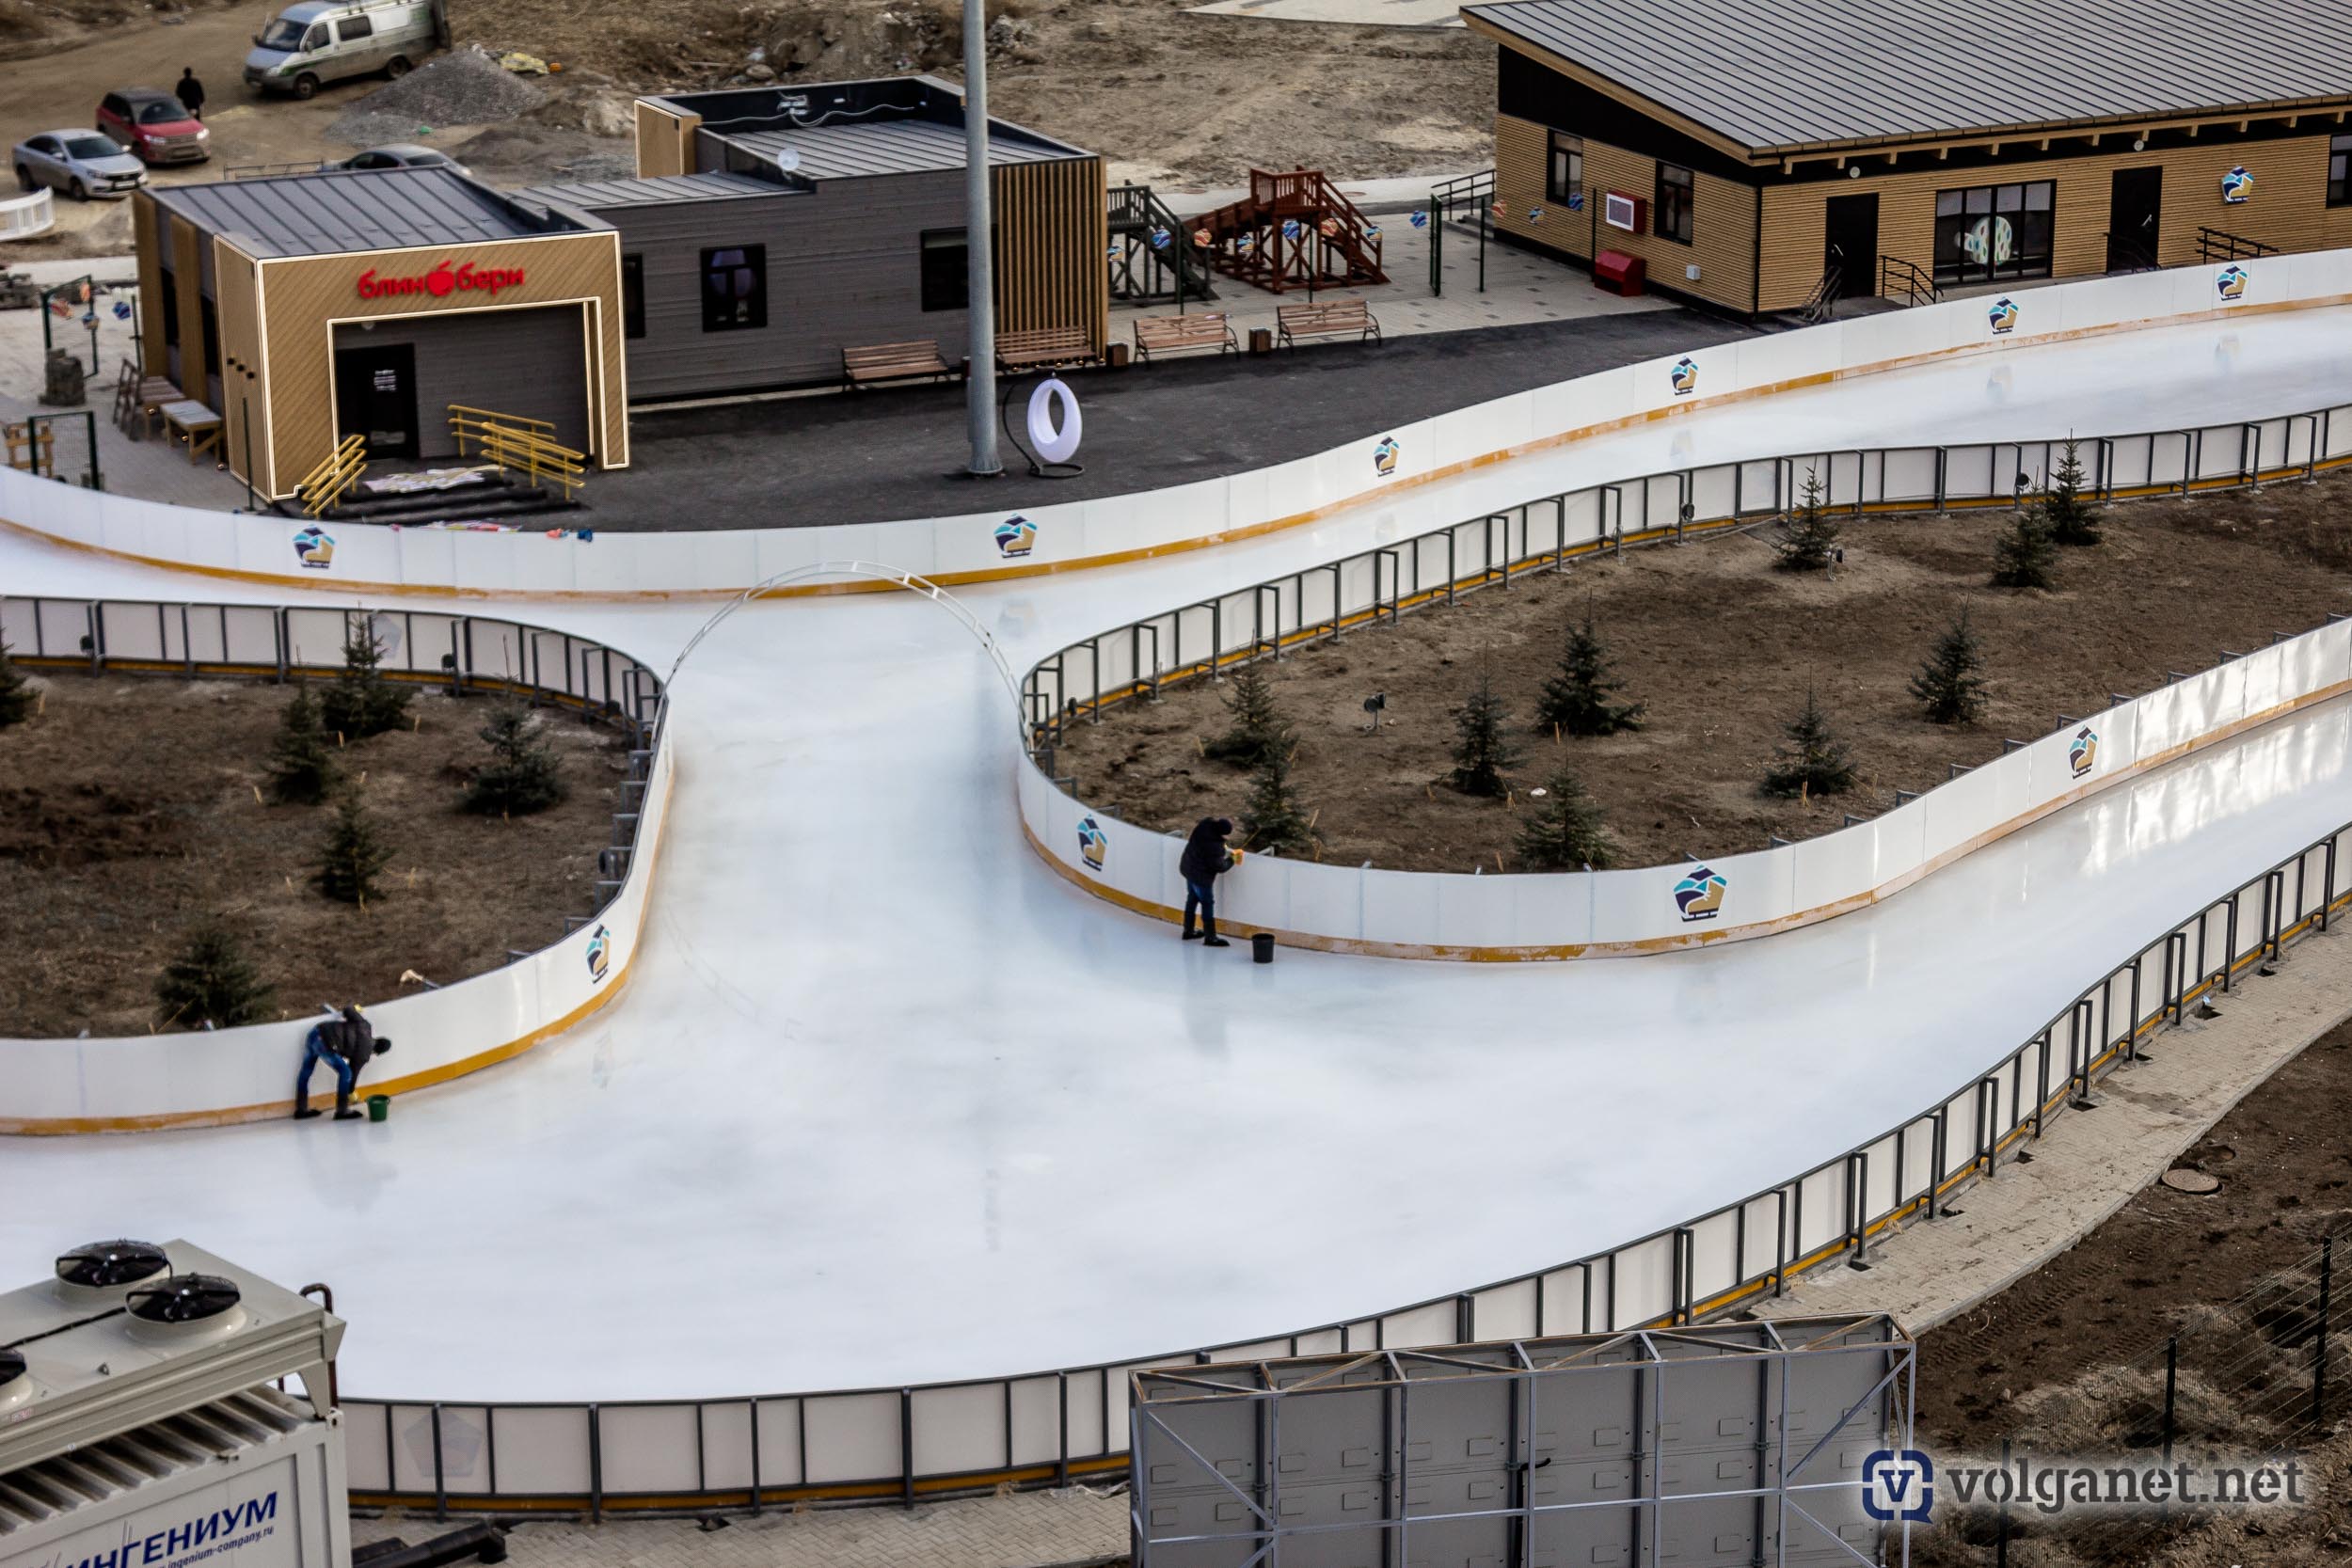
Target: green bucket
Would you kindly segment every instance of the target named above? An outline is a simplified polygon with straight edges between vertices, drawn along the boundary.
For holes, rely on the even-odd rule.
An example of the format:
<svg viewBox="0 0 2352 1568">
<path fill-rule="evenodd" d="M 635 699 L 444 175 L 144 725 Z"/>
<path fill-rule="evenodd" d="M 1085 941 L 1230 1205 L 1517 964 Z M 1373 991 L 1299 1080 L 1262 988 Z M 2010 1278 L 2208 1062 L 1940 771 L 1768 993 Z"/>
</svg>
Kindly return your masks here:
<svg viewBox="0 0 2352 1568">
<path fill-rule="evenodd" d="M 375 1094 L 368 1097 L 366 1103 L 370 1121 L 375 1123 L 381 1123 L 388 1120 L 390 1096 L 383 1094 Z"/>
</svg>

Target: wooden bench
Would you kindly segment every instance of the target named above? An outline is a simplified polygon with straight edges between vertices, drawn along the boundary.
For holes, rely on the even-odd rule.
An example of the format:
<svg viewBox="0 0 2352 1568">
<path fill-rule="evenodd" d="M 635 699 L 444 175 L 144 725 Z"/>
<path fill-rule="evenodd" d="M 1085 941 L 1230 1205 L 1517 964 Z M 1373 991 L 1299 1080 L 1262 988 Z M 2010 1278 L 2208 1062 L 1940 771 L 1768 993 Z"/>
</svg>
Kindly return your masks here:
<svg viewBox="0 0 2352 1568">
<path fill-rule="evenodd" d="M 921 341 L 842 349 L 844 388 L 878 382 L 928 377 L 947 377 L 956 373 L 945 360 L 934 340 Z"/>
<path fill-rule="evenodd" d="M 1219 312 L 1199 312 L 1187 314 L 1140 317 L 1133 325 L 1137 359 L 1149 360 L 1154 353 L 1167 353 L 1197 348 L 1213 348 L 1221 353 L 1236 353 L 1239 347 L 1228 316 Z"/>
<path fill-rule="evenodd" d="M 1092 363 L 1098 356 L 1090 333 L 1085 328 L 1071 326 L 998 333 L 996 340 L 996 358 L 999 371 L 1013 372 Z"/>
<path fill-rule="evenodd" d="M 1277 306 L 1279 341 L 1283 345 L 1295 347 L 1299 338 L 1352 335 L 1379 341 L 1381 331 L 1365 300 L 1351 298 L 1325 302 Z"/>
</svg>

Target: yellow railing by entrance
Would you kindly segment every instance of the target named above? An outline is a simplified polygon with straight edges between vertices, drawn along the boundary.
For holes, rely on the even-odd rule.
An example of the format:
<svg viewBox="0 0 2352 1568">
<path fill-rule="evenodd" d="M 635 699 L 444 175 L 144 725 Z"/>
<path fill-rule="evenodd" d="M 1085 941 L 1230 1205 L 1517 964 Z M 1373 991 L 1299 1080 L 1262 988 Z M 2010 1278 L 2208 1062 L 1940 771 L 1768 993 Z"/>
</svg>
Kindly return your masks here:
<svg viewBox="0 0 2352 1568">
<path fill-rule="evenodd" d="M 368 468 L 366 439 L 359 434 L 349 435 L 295 486 L 306 516 L 315 517 L 338 504 Z"/>
<path fill-rule="evenodd" d="M 585 483 L 585 453 L 556 442 L 551 422 L 463 405 L 448 405 L 450 426 L 460 458 L 468 454 L 469 441 L 477 454 L 501 468 L 525 474 L 534 485 L 545 480 L 557 484 L 567 501 Z"/>
</svg>

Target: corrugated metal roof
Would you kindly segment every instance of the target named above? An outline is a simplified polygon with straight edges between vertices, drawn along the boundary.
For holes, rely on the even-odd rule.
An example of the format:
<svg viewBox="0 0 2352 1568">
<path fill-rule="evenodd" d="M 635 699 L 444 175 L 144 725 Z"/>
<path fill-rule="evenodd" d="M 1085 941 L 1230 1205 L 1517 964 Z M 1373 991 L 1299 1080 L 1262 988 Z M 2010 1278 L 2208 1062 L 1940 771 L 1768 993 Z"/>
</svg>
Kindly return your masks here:
<svg viewBox="0 0 2352 1568">
<path fill-rule="evenodd" d="M 496 196 L 448 168 L 407 168 L 329 172 L 287 177 L 150 187 L 157 203 L 209 232 L 246 234 L 278 255 L 314 255 L 504 239 L 548 231 L 547 227 L 507 208 Z"/>
<path fill-rule="evenodd" d="M 628 178 L 535 186 L 512 193 L 516 199 L 536 203 L 556 202 L 591 211 L 642 205 L 806 194 L 789 185 L 746 174 L 718 171 L 687 176 Z"/>
<path fill-rule="evenodd" d="M 2213 0 L 1526 0 L 1463 8 L 1466 15 L 1564 58 L 1750 149 L 1775 150 L 2096 122 L 2352 98 L 2352 7 L 2340 0 L 2292 0 L 2267 8 L 2224 5 Z"/>
<path fill-rule="evenodd" d="M 793 173 L 809 180 L 857 178 L 928 170 L 962 169 L 966 165 L 963 128 L 927 120 L 879 119 L 862 122 L 726 133 L 726 140 L 747 150 L 770 159 L 787 149 L 800 154 Z M 991 167 L 1058 160 L 1073 156 L 1068 150 L 998 130 L 992 131 L 989 160 Z"/>
</svg>

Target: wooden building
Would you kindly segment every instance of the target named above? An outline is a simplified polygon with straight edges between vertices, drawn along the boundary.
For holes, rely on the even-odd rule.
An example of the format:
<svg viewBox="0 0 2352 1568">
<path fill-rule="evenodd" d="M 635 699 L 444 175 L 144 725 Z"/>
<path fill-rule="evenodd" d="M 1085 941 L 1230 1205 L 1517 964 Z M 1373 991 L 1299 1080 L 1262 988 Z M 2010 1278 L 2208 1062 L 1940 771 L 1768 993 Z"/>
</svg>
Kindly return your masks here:
<svg viewBox="0 0 2352 1568">
<path fill-rule="evenodd" d="M 1640 260 L 1653 287 L 1745 315 L 1798 309 L 1821 294 L 1897 296 L 2352 244 L 2352 5 L 2296 5 L 2252 11 L 2194 0 L 2061 6 L 2047 0 L 1525 0 L 1464 8 L 1467 25 L 1500 43 L 1494 223 L 1509 238 L 1590 265 L 1603 252 Z"/>
</svg>

